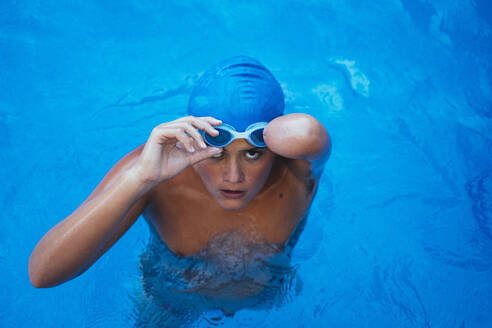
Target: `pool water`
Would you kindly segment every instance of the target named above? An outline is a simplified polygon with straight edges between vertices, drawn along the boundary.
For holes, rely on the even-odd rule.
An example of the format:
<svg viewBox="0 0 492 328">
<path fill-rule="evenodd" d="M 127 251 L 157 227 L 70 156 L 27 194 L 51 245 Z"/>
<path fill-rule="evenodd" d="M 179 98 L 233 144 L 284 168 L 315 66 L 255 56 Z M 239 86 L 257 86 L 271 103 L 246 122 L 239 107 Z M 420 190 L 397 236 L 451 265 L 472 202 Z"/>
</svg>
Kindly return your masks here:
<svg viewBox="0 0 492 328">
<path fill-rule="evenodd" d="M 153 126 L 185 115 L 188 97 L 194 82 L 208 67 L 225 58 L 236 55 L 252 55 L 269 68 L 281 84 L 286 97 L 286 113 L 305 112 L 317 117 L 328 129 L 334 146 L 305 226 L 287 267 L 294 273 L 281 301 L 265 307 L 246 307 L 229 316 L 219 309 L 197 307 L 192 317 L 185 308 L 179 325 L 200 327 L 492 327 L 492 65 L 492 11 L 488 0 L 268 1 L 71 1 L 2 1 L 0 7 L 0 205 L 4 214 L 0 234 L 0 266 L 2 270 L 0 301 L 0 327 L 124 327 L 165 325 L 160 320 L 143 321 L 139 300 L 142 284 L 141 259 L 148 255 L 152 232 L 141 217 L 122 239 L 82 276 L 55 288 L 37 289 L 30 285 L 27 272 L 28 257 L 41 236 L 80 205 L 115 162 L 146 140 Z M 173 310 L 165 306 L 154 310 L 163 313 Z"/>
</svg>

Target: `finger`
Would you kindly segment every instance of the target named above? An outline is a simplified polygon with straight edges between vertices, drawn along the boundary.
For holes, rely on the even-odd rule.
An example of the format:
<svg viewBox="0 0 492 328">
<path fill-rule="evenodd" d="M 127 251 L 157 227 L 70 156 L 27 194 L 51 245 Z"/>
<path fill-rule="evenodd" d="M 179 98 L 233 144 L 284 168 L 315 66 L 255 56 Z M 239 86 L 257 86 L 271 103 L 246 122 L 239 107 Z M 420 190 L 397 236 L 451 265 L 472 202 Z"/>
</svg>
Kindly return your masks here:
<svg viewBox="0 0 492 328">
<path fill-rule="evenodd" d="M 167 126 L 167 128 L 181 129 L 185 132 L 192 138 L 193 138 L 193 144 L 197 146 L 197 150 L 199 148 L 205 149 L 206 147 L 205 141 L 204 143 L 202 136 L 194 126 L 190 123 L 184 122 L 180 122 L 182 123 L 175 123 L 171 125 Z"/>
<path fill-rule="evenodd" d="M 176 144 L 176 148 L 180 149 L 181 150 L 185 150 L 185 148 L 184 144 L 180 141 L 179 140 Z"/>
<path fill-rule="evenodd" d="M 185 121 L 173 123 L 167 126 L 168 127 L 175 127 L 184 128 L 188 130 L 186 131 L 190 131 L 190 128 L 202 130 L 211 135 L 216 136 L 220 133 L 215 129 L 206 121 L 201 120 L 197 118 L 194 118 L 187 121 Z M 195 131 L 199 134 L 196 136 L 200 138 L 198 138 L 198 142 L 200 145 L 200 141 L 203 141 L 202 137 L 198 131 Z"/>
<path fill-rule="evenodd" d="M 173 121 L 161 123 L 161 124 L 156 127 L 160 127 L 158 128 L 168 127 L 177 123 L 185 122 L 194 121 L 198 120 L 207 122 L 208 123 L 213 126 L 216 126 L 222 124 L 222 121 L 211 116 L 201 117 L 189 116 L 185 116 L 187 117 L 182 117 L 177 119 Z"/>
<path fill-rule="evenodd" d="M 213 126 L 221 125 L 222 121 L 213 117 L 210 116 L 204 117 L 187 116 L 178 119 L 174 121 L 167 123 L 163 123 L 166 124 L 172 124 L 170 125 L 178 124 L 184 122 L 190 123 L 194 125 L 196 127 L 207 132 L 208 133 L 215 136 L 219 134 L 218 131 L 213 128 Z"/>
<path fill-rule="evenodd" d="M 207 132 L 209 134 L 215 136 L 217 136 L 219 133 L 213 126 L 210 121 L 200 118 L 196 118 L 191 120 L 190 119 L 190 123 L 194 125 L 196 127 Z M 214 124 L 217 125 L 219 124 Z"/>
<path fill-rule="evenodd" d="M 197 144 L 200 148 L 204 149 L 207 147 L 204 141 L 202 136 L 195 127 L 191 124 L 185 124 L 184 127 L 185 132 L 191 137 L 194 139 L 196 145 Z"/>
<path fill-rule="evenodd" d="M 150 138 L 151 138 L 157 142 L 157 143 L 162 144 L 169 142 L 170 139 L 175 139 L 175 131 L 171 130 L 172 129 L 165 128 L 160 125 L 158 126 L 157 126 L 152 130 Z"/>
<path fill-rule="evenodd" d="M 190 159 L 190 165 L 194 164 L 203 160 L 209 158 L 222 152 L 222 148 L 212 147 L 207 147 L 207 148 L 196 152 L 190 156 L 189 161 Z"/>
<path fill-rule="evenodd" d="M 211 116 L 206 116 L 208 117 L 198 117 L 198 118 L 206 121 L 210 124 L 216 126 L 214 125 L 218 125 L 222 124 L 222 121 L 219 119 L 215 118 Z"/>
<path fill-rule="evenodd" d="M 192 138 L 185 134 L 184 130 L 179 128 L 175 128 L 177 129 L 171 129 L 174 131 L 174 135 L 177 140 L 182 143 L 187 151 L 192 153 L 195 152 L 196 149 L 194 147 L 192 143 Z"/>
<path fill-rule="evenodd" d="M 188 151 L 185 146 L 181 141 L 177 141 L 176 144 L 176 148 L 184 151 Z M 200 146 L 196 145 L 197 144 L 193 141 L 192 140 L 191 145 L 195 150 L 196 152 L 196 150 L 201 148 Z"/>
</svg>

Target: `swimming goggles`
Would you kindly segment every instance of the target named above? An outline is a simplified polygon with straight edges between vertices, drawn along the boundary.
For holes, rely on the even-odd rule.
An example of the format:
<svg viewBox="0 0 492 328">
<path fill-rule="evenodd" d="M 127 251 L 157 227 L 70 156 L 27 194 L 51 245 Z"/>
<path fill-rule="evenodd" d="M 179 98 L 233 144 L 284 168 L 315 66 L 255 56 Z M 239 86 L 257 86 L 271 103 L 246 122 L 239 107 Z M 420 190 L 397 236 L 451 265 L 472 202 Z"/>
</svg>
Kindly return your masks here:
<svg viewBox="0 0 492 328">
<path fill-rule="evenodd" d="M 267 126 L 268 122 L 258 122 L 252 124 L 248 126 L 244 132 L 238 132 L 234 127 L 227 124 L 223 124 L 219 126 L 213 127 L 220 133 L 216 137 L 209 134 L 202 130 L 200 131 L 206 143 L 211 146 L 218 147 L 224 147 L 231 143 L 233 140 L 241 138 L 245 139 L 251 144 L 257 147 L 266 147 L 266 144 L 263 138 L 263 129 Z"/>
</svg>

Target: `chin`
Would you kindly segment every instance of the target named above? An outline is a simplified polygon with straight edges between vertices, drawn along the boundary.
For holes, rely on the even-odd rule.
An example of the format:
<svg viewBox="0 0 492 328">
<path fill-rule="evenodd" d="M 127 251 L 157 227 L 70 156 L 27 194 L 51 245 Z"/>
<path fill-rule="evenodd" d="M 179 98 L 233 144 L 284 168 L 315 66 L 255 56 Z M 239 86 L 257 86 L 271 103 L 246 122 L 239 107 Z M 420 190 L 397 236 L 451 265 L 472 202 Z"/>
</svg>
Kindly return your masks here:
<svg viewBox="0 0 492 328">
<path fill-rule="evenodd" d="M 246 207 L 249 202 L 250 201 L 240 200 L 220 199 L 221 200 L 217 200 L 218 205 L 222 208 L 226 210 L 240 210 Z"/>
</svg>

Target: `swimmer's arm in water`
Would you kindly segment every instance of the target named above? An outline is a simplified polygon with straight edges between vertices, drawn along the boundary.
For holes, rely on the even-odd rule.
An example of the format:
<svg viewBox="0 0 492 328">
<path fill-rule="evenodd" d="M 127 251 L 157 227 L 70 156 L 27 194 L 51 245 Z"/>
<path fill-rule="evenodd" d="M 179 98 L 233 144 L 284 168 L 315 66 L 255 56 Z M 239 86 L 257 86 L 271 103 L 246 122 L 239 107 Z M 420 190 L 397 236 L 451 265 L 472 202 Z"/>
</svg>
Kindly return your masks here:
<svg viewBox="0 0 492 328">
<path fill-rule="evenodd" d="M 108 173 L 87 199 L 70 215 L 47 232 L 39 242 L 30 256 L 28 268 L 30 281 L 33 286 L 39 288 L 53 287 L 76 277 L 84 272 L 128 230 L 142 212 L 147 202 L 146 191 L 143 184 L 139 182 L 132 170 L 133 164 L 142 150 L 142 145 L 121 159 Z"/>
<path fill-rule="evenodd" d="M 305 160 L 309 162 L 312 170 L 316 170 L 316 168 L 322 168 L 329 157 L 331 152 L 331 142 L 329 134 L 323 125 L 315 118 L 307 114 L 301 113 L 294 113 L 278 117 L 271 121 L 264 130 L 264 139 L 269 149 L 280 156 L 291 159 Z"/>
<path fill-rule="evenodd" d="M 30 281 L 35 288 L 52 287 L 72 279 L 83 273 L 107 251 L 135 222 L 150 200 L 152 188 L 161 182 L 173 177 L 190 165 L 221 152 L 218 148 L 206 147 L 197 129 L 202 129 L 211 134 L 219 133 L 211 126 L 220 124 L 220 121 L 210 118 L 185 117 L 174 121 L 162 124 L 154 128 L 147 142 L 125 156 L 112 168 L 93 192 L 74 212 L 47 232 L 39 242 L 30 256 L 28 268 Z"/>
</svg>

